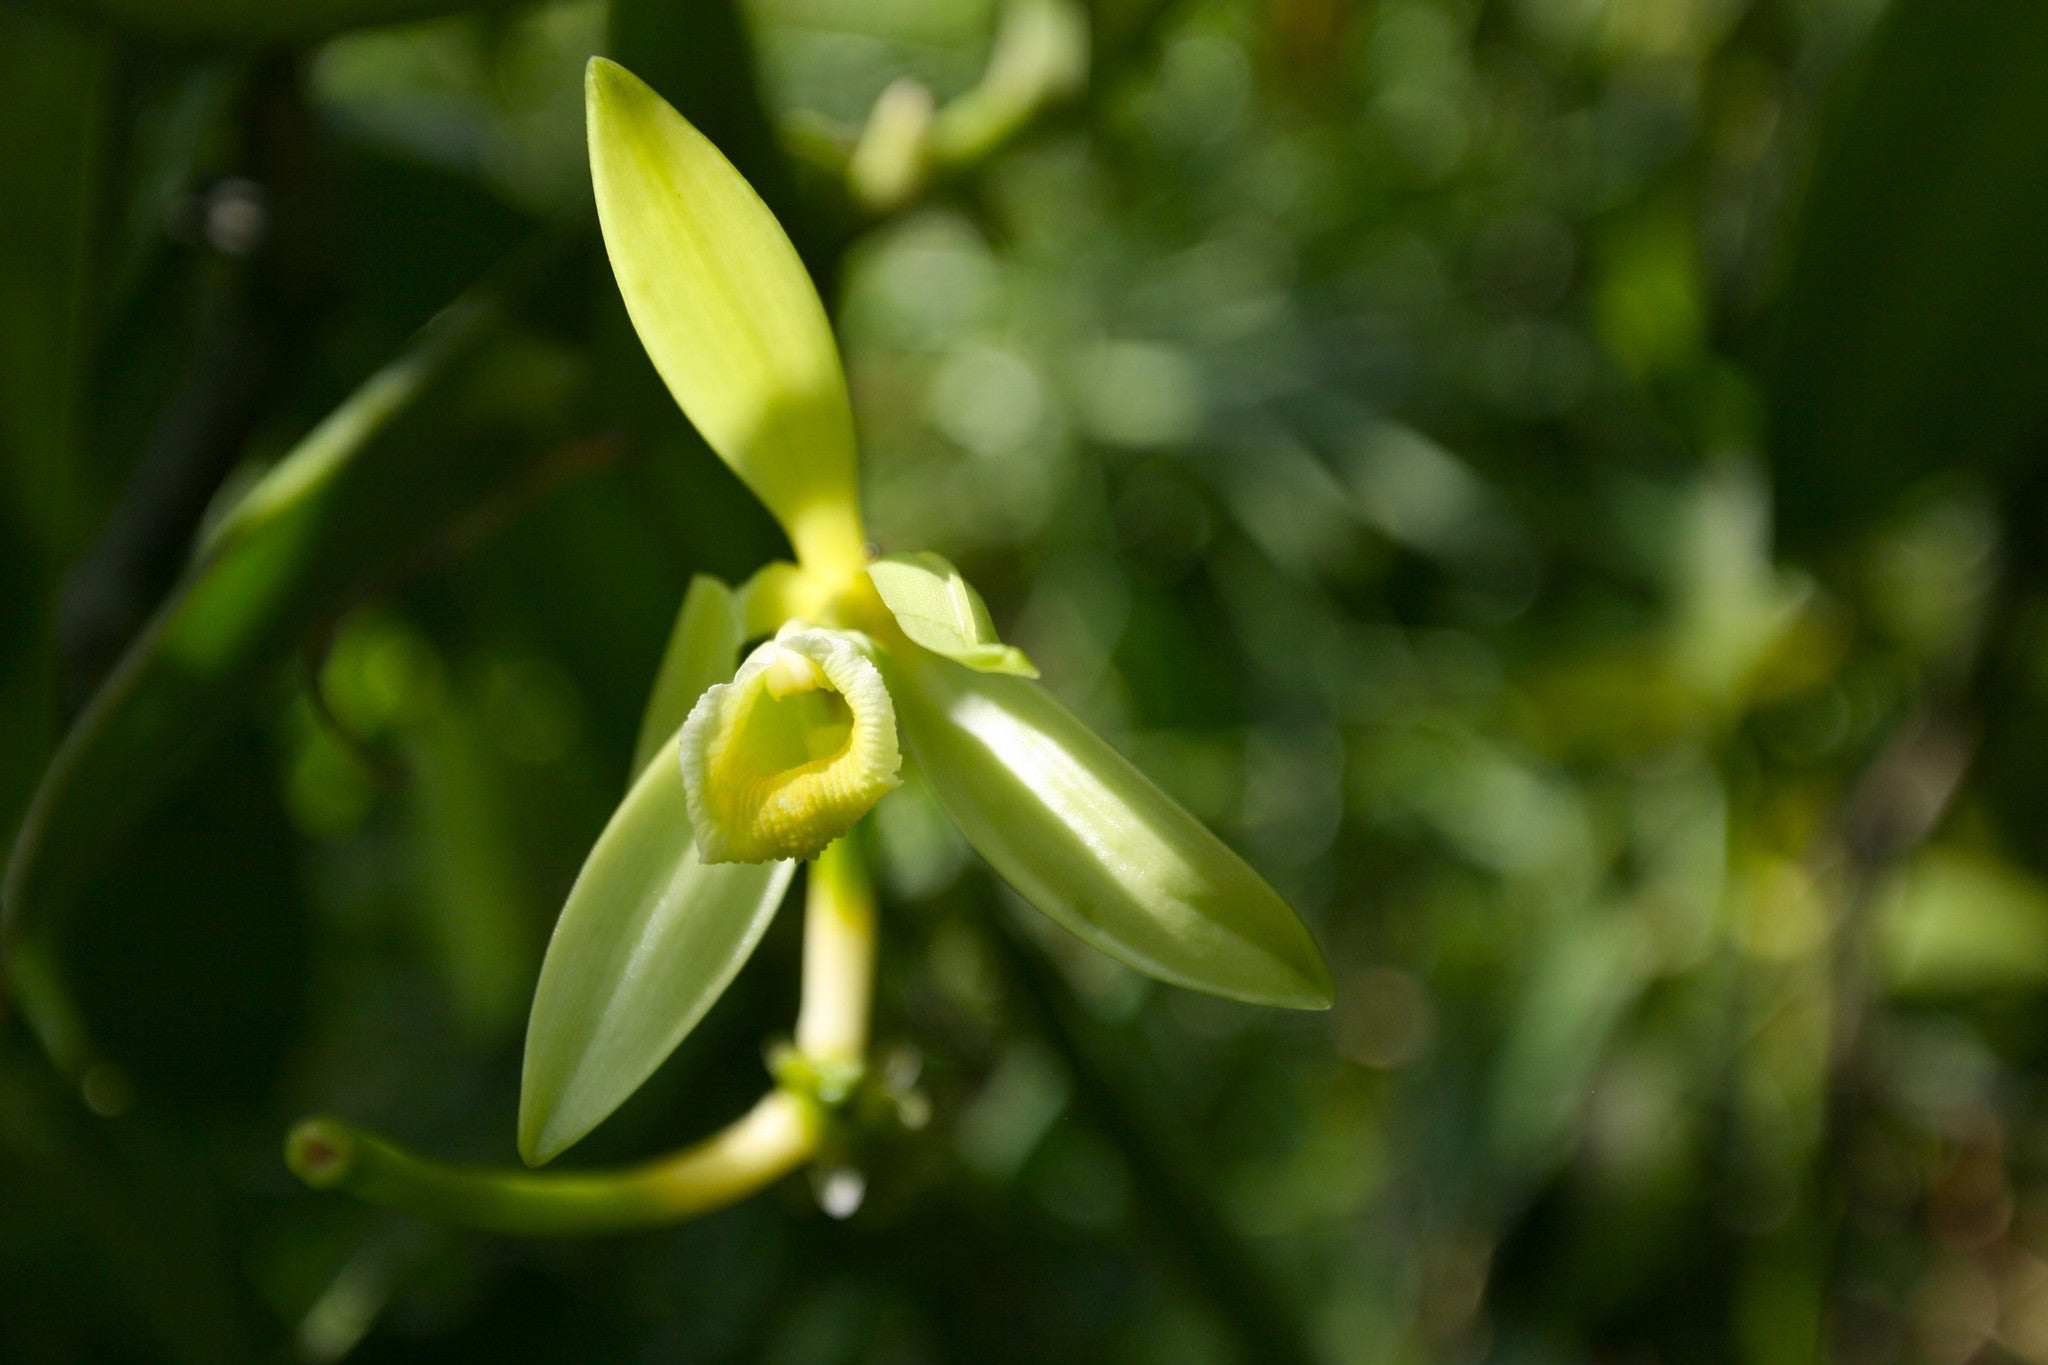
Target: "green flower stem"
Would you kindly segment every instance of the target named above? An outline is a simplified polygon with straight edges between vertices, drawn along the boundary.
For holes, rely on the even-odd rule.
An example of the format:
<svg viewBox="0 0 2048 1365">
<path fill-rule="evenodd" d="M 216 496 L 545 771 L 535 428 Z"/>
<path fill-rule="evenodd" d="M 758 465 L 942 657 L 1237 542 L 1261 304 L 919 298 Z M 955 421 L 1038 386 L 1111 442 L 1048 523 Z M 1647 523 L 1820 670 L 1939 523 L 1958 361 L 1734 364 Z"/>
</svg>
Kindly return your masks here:
<svg viewBox="0 0 2048 1365">
<path fill-rule="evenodd" d="M 866 1054 L 876 951 L 874 890 L 863 858 L 853 836 L 835 840 L 813 863 L 807 880 L 802 992 L 796 1035 L 798 1050 L 811 1061 L 856 1066 Z"/>
<path fill-rule="evenodd" d="M 325 1116 L 301 1121 L 286 1140 L 286 1162 L 305 1183 L 450 1225 L 514 1235 L 589 1235 L 663 1226 L 713 1212 L 754 1194 L 817 1156 L 826 1134 L 826 1117 L 816 1097 L 796 1087 L 774 1090 L 728 1127 L 698 1144 L 638 1166 L 612 1171 L 546 1172 L 458 1168 L 429 1160 L 377 1135 Z M 796 1029 L 798 1050 L 813 1070 L 858 1068 L 866 1051 L 875 955 L 875 909 L 871 878 L 855 841 L 844 837 L 829 846 L 813 865 L 808 882 L 801 1005 Z"/>
<path fill-rule="evenodd" d="M 617 1171 L 543 1173 L 512 1170 L 464 1170 L 428 1160 L 382 1138 L 328 1117 L 300 1122 L 287 1140 L 286 1159 L 293 1171 L 314 1188 L 341 1191 L 370 1202 L 448 1224 L 514 1235 L 581 1235 L 657 1227 L 706 1214 L 744 1199 L 801 1166 L 816 1153 L 823 1133 L 822 1115 L 811 1099 L 776 1090 L 717 1135 L 668 1156 Z"/>
</svg>

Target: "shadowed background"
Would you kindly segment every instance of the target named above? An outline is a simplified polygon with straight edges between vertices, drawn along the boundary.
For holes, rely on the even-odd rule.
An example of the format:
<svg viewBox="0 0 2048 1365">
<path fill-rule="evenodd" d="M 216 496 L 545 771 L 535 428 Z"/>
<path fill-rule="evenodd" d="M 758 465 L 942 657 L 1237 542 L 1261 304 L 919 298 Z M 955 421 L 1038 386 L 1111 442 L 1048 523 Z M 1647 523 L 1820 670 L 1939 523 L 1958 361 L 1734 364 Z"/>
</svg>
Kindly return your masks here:
<svg viewBox="0 0 2048 1365">
<path fill-rule="evenodd" d="M 453 0 L 7 0 L 0 4 L 0 827 L 7 839 L 8 994 L 0 1000 L 0 1360 L 621 1361 L 2048 1362 L 2048 9 L 2031 0 L 586 0 L 465 6 Z M 511 1163 L 522 1027 L 552 916 L 622 789 L 645 694 L 690 573 L 741 577 L 785 548 L 773 523 L 689 430 L 632 336 L 597 240 L 583 150 L 581 67 L 603 50 L 644 76 L 723 148 L 787 223 L 839 326 L 861 429 L 868 522 L 885 550 L 932 548 L 959 563 L 1054 690 L 1267 875 L 1316 930 L 1340 983 L 1328 1015 L 1258 1011 L 1149 983 L 1016 909 L 914 780 L 875 814 L 883 896 L 879 1046 L 932 1100 L 925 1132 L 859 1153 L 865 1199 L 836 1219 L 801 1176 L 738 1208 L 660 1234 L 536 1243 L 456 1232 L 300 1188 L 278 1155 L 293 1120 L 326 1110 L 454 1162 Z M 763 1047 L 793 1021 L 799 926 L 788 912 L 696 1036 L 569 1164 L 642 1158 L 718 1128 L 760 1093 Z M 253 507 L 242 495 L 282 456 L 314 450 L 328 474 Z"/>
</svg>

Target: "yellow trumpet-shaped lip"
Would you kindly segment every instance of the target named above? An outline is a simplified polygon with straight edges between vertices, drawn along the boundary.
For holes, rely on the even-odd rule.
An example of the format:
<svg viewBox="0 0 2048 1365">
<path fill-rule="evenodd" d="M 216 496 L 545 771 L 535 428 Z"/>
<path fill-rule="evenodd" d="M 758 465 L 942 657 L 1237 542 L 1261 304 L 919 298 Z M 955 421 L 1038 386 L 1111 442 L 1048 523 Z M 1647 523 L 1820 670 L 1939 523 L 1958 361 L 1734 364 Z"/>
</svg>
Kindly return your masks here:
<svg viewBox="0 0 2048 1365">
<path fill-rule="evenodd" d="M 758 862 L 814 856 L 849 829 L 899 782 L 901 758 L 893 703 L 880 672 L 864 650 L 862 636 L 792 623 L 748 655 L 730 683 L 711 686 L 697 701 L 682 729 L 677 748 L 699 855 L 705 863 Z"/>
</svg>

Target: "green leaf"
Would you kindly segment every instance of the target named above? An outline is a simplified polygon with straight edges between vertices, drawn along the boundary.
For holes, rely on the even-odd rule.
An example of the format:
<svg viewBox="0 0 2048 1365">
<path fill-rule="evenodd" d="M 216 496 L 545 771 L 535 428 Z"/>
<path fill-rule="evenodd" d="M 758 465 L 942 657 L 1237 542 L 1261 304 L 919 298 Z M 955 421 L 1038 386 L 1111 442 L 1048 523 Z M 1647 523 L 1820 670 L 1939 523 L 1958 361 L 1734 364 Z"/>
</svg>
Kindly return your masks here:
<svg viewBox="0 0 2048 1365">
<path fill-rule="evenodd" d="M 1902 998 L 1976 1000 L 1993 991 L 2036 991 L 2048 977 L 2048 886 L 2022 867 L 1975 849 L 1936 847 L 1923 850 L 1906 868 L 1888 878 L 1878 899 L 1874 921 L 1875 943 L 1889 989 Z"/>
<path fill-rule="evenodd" d="M 2031 0 L 1902 0 L 1889 9 L 1816 161 L 1785 286 L 1769 388 L 1771 436 L 1781 523 L 1794 532 L 1834 536 L 1886 513 L 1915 481 L 1970 470 L 2004 476 L 2023 460 L 2037 459 L 2048 394 L 2040 379 L 2048 359 L 2048 178 L 2039 173 L 2048 126 L 2048 7 Z"/>
<path fill-rule="evenodd" d="M 822 303 L 797 254 L 769 209 L 719 151 L 647 85 L 615 63 L 593 57 L 587 72 L 588 135 L 595 197 L 605 241 L 627 310 L 657 370 L 702 436 L 777 517 L 805 565 L 843 574 L 857 570 L 865 556 L 858 511 L 854 430 L 840 359 Z"/>
<path fill-rule="evenodd" d="M 472 8 L 496 8 L 492 0 L 388 0 L 206 0 L 60 0 L 49 7 L 81 17 L 100 18 L 122 29 L 166 39 L 212 43 L 235 48 L 309 42 L 357 27 L 419 20 Z"/>
<path fill-rule="evenodd" d="M 530 1164 L 544 1163 L 579 1140 L 636 1091 L 717 1000 L 759 942 L 791 879 L 793 862 L 706 865 L 698 859 L 680 770 L 674 761 L 648 764 L 595 845 L 560 916 L 537 984 L 527 1036 L 518 1129 L 520 1155 Z"/>
<path fill-rule="evenodd" d="M 907 636 L 916 644 L 979 671 L 1007 673 L 1036 679 L 1039 672 L 1022 651 L 1000 642 L 983 599 L 950 562 L 930 551 L 887 556 L 868 565 L 869 579 Z"/>
<path fill-rule="evenodd" d="M 36 548 L 54 553 L 77 533 L 76 449 L 93 302 L 91 260 L 109 136 L 108 108 L 116 95 L 109 41 L 21 8 L 0 9 L 0 156 L 10 191 L 0 209 L 0 495 L 8 503 L 0 519 L 41 542 Z"/>
<path fill-rule="evenodd" d="M 734 672 L 742 639 L 739 605 L 731 588 L 709 575 L 695 575 L 689 585 L 655 681 L 642 723 L 632 764 L 636 775 L 666 749 L 666 741 L 675 735 L 699 697 L 713 684 L 728 681 Z"/>
<path fill-rule="evenodd" d="M 1653 937 L 1639 915 L 1597 910 L 1549 925 L 1525 951 L 1520 987 L 1508 1008 L 1509 1028 L 1491 1080 L 1487 1120 L 1488 1144 L 1496 1169 L 1509 1188 L 1526 1188 L 1556 1168 L 1575 1148 L 1570 1139 L 1585 1116 L 1601 1064 L 1630 1008 L 1650 981 L 1657 959 Z"/>
<path fill-rule="evenodd" d="M 9 192 L 0 203 L 0 555 L 8 562 L 0 575 L 21 624 L 0 631 L 0 830 L 14 826 L 55 735 L 54 629 L 45 608 L 60 567 L 77 555 L 83 508 L 79 429 L 93 328 L 95 243 L 113 123 L 108 115 L 121 90 L 110 38 L 20 7 L 0 7 L 0 158 Z M 61 977 L 51 955 L 8 953 L 7 965 L 20 997 L 62 1002 Z M 40 1027 L 48 1038 L 75 1037 L 80 1028 L 67 1003 L 58 1003 Z M 25 622 L 39 611 L 46 619 L 33 630 Z"/>
<path fill-rule="evenodd" d="M 449 311 L 411 350 L 374 377 L 276 465 L 222 523 L 187 580 L 156 614 L 66 736 L 37 790 L 0 887 L 10 967 L 46 955 L 56 924 L 106 857 L 215 738 L 244 713 L 272 670 L 371 585 L 387 582 L 394 567 L 411 564 L 465 511 L 532 474 L 543 454 L 559 448 L 576 377 L 561 353 L 509 328 L 498 296 L 487 293 Z M 60 977 L 45 961 L 31 968 L 20 998 L 56 1062 L 74 1074 L 90 1062 L 90 1045 L 62 999 Z"/>
<path fill-rule="evenodd" d="M 408 828 L 414 842 L 412 914 L 440 970 L 457 1025 L 472 1039 L 493 1041 L 510 1036 L 520 1021 L 539 954 L 535 897 L 523 857 L 513 801 L 518 786 L 508 780 L 478 710 L 446 702 L 406 732 Z"/>
<path fill-rule="evenodd" d="M 1089 944 L 1161 980 L 1248 1002 L 1296 1008 L 1325 1009 L 1334 999 L 1331 974 L 1310 934 L 1277 893 L 1214 835 L 1034 682 L 1002 674 L 980 673 L 927 654 L 900 661 L 896 690 L 900 722 L 917 764 L 970 844 L 1027 900 Z"/>
</svg>

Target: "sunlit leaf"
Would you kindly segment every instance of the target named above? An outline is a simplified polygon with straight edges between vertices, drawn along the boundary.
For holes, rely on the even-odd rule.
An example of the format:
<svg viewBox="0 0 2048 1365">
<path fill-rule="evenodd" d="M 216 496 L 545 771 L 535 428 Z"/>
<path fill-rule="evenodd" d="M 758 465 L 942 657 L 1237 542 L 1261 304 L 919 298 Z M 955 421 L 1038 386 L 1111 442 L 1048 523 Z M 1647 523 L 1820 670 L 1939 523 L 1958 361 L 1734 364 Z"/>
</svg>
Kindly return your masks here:
<svg viewBox="0 0 2048 1365">
<path fill-rule="evenodd" d="M 1093 946 L 1159 979 L 1240 1000 L 1298 1008 L 1327 1008 L 1334 995 L 1329 969 L 1305 927 L 1271 887 L 1213 834 L 1034 682 L 1002 674 L 980 673 L 931 656 L 918 656 L 898 669 L 899 720 L 916 762 L 971 845 L 1027 900 Z"/>
<path fill-rule="evenodd" d="M 579 1140 L 636 1091 L 717 1000 L 758 943 L 787 887 L 794 863 L 704 865 L 697 856 L 680 769 L 674 762 L 655 762 L 645 769 L 591 852 L 558 921 L 536 988 L 527 1036 L 518 1129 L 519 1152 L 531 1165 L 545 1162 Z"/>
<path fill-rule="evenodd" d="M 800 558 L 813 567 L 849 573 L 862 563 L 864 543 L 858 519 L 853 425 L 839 355 L 815 287 L 775 217 L 723 155 L 650 88 L 619 65 L 600 58 L 590 62 L 586 86 L 591 164 L 597 207 L 612 265 L 631 318 L 658 371 L 701 434 L 781 522 Z"/>
<path fill-rule="evenodd" d="M 739 607 L 731 588 L 709 575 L 696 575 L 692 579 L 682 604 L 644 713 L 633 761 L 635 775 L 644 770 L 680 727 L 698 698 L 711 686 L 731 678 L 742 641 Z"/>
<path fill-rule="evenodd" d="M 508 328 L 496 296 L 486 295 L 445 315 L 411 350 L 371 380 L 272 469 L 223 523 L 191 575 L 148 625 L 73 727 L 42 780 L 10 860 L 4 890 L 6 944 L 12 966 L 45 950 L 54 921 L 105 857 L 213 738 L 247 709 L 258 683 L 357 594 L 413 561 L 464 510 L 533 472 L 537 458 L 558 445 L 576 375 L 560 353 Z M 52 996 L 57 974 L 38 968 L 30 973 L 46 989 L 23 992 L 23 1003 L 60 1065 L 83 1066 L 88 1046 Z"/>
<path fill-rule="evenodd" d="M 899 625 L 914 643 L 979 671 L 1009 673 L 1036 679 L 1038 671 L 1020 649 L 1000 643 L 983 599 L 950 562 L 931 552 L 887 556 L 868 565 L 868 576 Z"/>
</svg>

